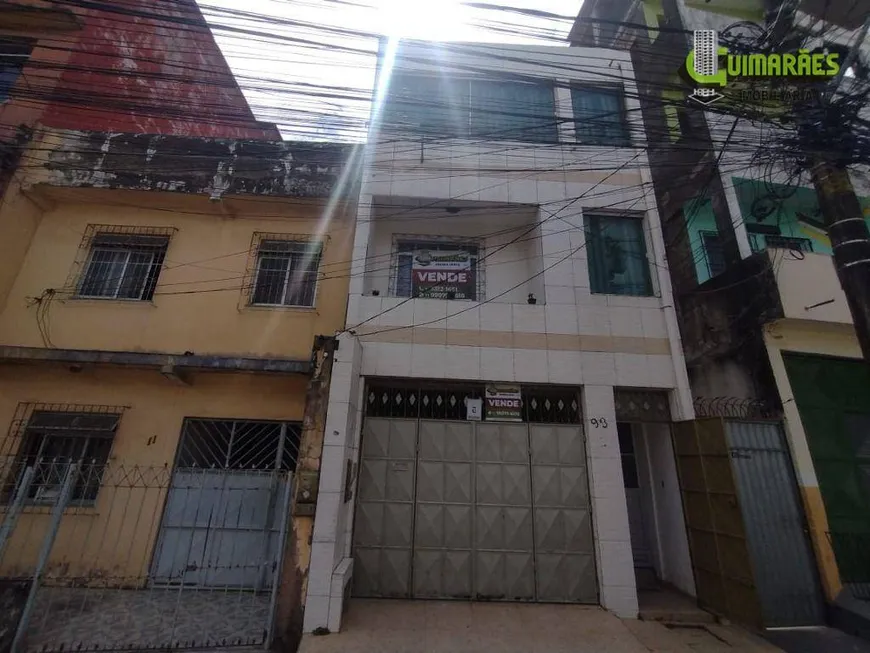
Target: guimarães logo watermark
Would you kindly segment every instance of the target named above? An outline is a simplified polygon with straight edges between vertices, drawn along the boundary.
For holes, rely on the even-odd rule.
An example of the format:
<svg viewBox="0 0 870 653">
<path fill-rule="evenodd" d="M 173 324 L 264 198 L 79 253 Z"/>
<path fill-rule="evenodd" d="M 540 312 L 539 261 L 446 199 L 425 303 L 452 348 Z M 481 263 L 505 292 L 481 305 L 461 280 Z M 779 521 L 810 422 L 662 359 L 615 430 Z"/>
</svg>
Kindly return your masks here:
<svg viewBox="0 0 870 653">
<path fill-rule="evenodd" d="M 724 97 L 717 89 L 727 86 L 729 79 L 744 78 L 771 79 L 780 78 L 793 80 L 816 81 L 837 75 L 840 70 L 839 53 L 812 53 L 808 50 L 798 50 L 797 54 L 789 53 L 774 53 L 730 54 L 727 48 L 719 45 L 717 32 L 713 30 L 695 30 L 693 46 L 686 59 L 685 71 L 697 86 L 689 98 L 707 106 Z M 752 95 L 764 96 L 753 99 L 775 99 L 772 90 L 752 90 Z M 794 91 L 779 91 L 779 95 L 794 95 Z"/>
</svg>

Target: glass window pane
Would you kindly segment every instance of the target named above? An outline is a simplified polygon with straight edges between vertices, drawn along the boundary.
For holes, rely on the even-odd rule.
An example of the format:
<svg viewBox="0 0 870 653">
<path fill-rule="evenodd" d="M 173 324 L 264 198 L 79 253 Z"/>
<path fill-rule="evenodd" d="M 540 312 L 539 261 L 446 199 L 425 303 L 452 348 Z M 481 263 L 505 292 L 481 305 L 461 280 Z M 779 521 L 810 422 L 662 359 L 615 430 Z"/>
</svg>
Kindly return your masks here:
<svg viewBox="0 0 870 653">
<path fill-rule="evenodd" d="M 466 80 L 449 80 L 445 77 L 430 77 L 417 75 L 395 74 L 390 81 L 387 99 L 382 116 L 382 128 L 389 130 L 406 130 L 424 136 L 467 135 L 468 125 L 468 84 Z"/>
<path fill-rule="evenodd" d="M 130 251 L 127 263 L 117 294 L 119 298 L 141 299 L 153 265 L 155 255 L 151 252 L 146 252 Z"/>
<path fill-rule="evenodd" d="M 290 261 L 291 270 L 288 280 L 284 304 L 294 306 L 313 306 L 315 297 L 320 256 L 319 252 L 309 252 L 307 253 L 294 255 Z"/>
<path fill-rule="evenodd" d="M 94 248 L 91 252 L 85 274 L 80 289 L 80 294 L 85 296 L 106 297 L 115 297 L 122 280 L 128 252 L 124 250 L 114 249 Z"/>
<path fill-rule="evenodd" d="M 642 219 L 630 217 L 617 217 L 589 216 L 587 220 L 587 238 L 589 253 L 590 285 L 593 293 L 645 296 L 651 295 L 652 291 L 644 238 Z"/>
<path fill-rule="evenodd" d="M 558 136 L 556 123 L 554 93 L 553 88 L 546 85 L 472 80 L 470 84 L 471 136 L 496 140 L 510 140 L 540 142 L 558 142 Z"/>
<path fill-rule="evenodd" d="M 618 90 L 585 88 L 576 88 L 571 91 L 577 141 L 587 144 L 620 146 L 628 144 L 628 137 L 623 115 L 622 96 Z"/>
<path fill-rule="evenodd" d="M 290 261 L 288 256 L 260 256 L 252 303 L 257 304 L 283 304 L 285 282 Z"/>
</svg>

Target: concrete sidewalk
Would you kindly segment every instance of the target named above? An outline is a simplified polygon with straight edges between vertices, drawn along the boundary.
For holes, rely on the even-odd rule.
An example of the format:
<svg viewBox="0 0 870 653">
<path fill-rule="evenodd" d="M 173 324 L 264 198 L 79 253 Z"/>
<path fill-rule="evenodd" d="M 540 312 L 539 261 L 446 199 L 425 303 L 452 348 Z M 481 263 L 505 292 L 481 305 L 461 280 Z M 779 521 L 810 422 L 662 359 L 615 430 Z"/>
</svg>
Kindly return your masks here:
<svg viewBox="0 0 870 653">
<path fill-rule="evenodd" d="M 300 653 L 508 653 L 645 653 L 651 652 L 672 653 L 782 653 L 780 649 L 738 627 L 720 625 L 668 627 L 660 623 L 620 619 L 600 608 L 574 605 L 537 605 L 531 604 L 374 600 L 353 599 L 350 604 L 341 633 L 319 636 L 305 635 L 299 649 Z"/>
</svg>

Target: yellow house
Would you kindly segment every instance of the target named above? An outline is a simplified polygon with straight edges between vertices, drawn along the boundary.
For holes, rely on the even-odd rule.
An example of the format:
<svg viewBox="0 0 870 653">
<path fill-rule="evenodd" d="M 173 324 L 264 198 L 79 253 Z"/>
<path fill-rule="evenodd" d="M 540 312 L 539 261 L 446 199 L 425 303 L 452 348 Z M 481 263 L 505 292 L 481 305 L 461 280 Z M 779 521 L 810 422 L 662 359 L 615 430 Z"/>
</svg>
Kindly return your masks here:
<svg viewBox="0 0 870 653">
<path fill-rule="evenodd" d="M 45 132 L 34 141 L 0 204 L 0 423 L 6 431 L 0 443 L 3 498 L 0 510 L 0 578 L 13 581 L 20 613 L 17 636 L 31 648 L 204 645 L 223 642 L 253 644 L 278 637 L 299 611 L 316 493 L 325 401 L 334 337 L 344 324 L 352 241 L 356 151 L 349 146 L 304 143 L 263 143 L 79 132 Z"/>
</svg>

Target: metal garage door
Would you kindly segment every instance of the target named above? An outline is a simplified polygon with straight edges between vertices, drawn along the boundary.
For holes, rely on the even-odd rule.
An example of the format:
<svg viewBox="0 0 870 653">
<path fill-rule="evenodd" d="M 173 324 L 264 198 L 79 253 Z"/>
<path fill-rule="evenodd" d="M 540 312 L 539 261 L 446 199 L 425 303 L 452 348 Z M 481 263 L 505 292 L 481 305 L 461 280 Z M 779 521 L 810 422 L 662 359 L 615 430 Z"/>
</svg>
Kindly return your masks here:
<svg viewBox="0 0 870 653">
<path fill-rule="evenodd" d="M 490 600 L 597 603 L 597 589 L 583 432 L 578 425 L 496 423 L 438 420 L 369 418 L 365 421 L 354 541 L 355 547 L 354 594 L 361 597 L 444 598 Z"/>
</svg>

